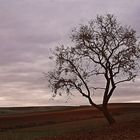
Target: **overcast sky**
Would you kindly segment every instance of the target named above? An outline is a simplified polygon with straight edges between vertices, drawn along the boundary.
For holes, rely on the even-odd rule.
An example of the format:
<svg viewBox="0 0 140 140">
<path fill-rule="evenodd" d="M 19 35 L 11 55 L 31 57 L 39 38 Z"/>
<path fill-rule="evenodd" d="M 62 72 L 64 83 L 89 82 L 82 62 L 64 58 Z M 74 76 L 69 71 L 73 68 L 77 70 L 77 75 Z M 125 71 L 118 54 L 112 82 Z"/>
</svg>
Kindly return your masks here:
<svg viewBox="0 0 140 140">
<path fill-rule="evenodd" d="M 50 53 L 50 49 L 60 44 L 70 44 L 69 36 L 72 28 L 91 19 L 95 18 L 97 14 L 103 14 L 110 13 L 115 15 L 122 24 L 126 24 L 132 26 L 136 30 L 138 35 L 140 35 L 140 0 L 73 0 L 0 0 L 0 106 L 21 106 L 44 105 L 68 105 L 70 104 L 77 105 L 89 103 L 85 99 L 79 98 L 78 99 L 74 97 L 74 99 L 70 100 L 66 103 L 66 97 L 59 97 L 54 100 L 51 100 L 51 92 L 47 86 L 47 82 L 44 77 L 43 72 L 47 72 L 51 67 L 52 63 L 49 59 Z M 134 83 L 127 83 L 119 86 L 115 94 L 111 99 L 112 102 L 133 102 L 140 101 L 140 77 L 137 77 Z M 99 97 L 94 98 L 98 102 L 101 98 Z"/>
</svg>

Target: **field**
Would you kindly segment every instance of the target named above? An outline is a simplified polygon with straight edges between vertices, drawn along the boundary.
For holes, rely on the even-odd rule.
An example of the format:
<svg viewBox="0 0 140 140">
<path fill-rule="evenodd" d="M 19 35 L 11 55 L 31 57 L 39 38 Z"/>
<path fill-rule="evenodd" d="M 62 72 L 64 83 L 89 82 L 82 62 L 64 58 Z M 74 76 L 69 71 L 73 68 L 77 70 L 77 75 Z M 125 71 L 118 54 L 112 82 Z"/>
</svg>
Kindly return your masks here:
<svg viewBox="0 0 140 140">
<path fill-rule="evenodd" d="M 104 118 L 101 112 L 89 106 L 71 107 L 64 106 L 42 107 L 34 107 L 0 108 L 0 140 L 140 140 L 140 104 L 138 103 L 128 104 L 110 104 L 109 106 L 110 110 L 117 122 L 114 126 L 109 126 L 107 122 Z"/>
</svg>

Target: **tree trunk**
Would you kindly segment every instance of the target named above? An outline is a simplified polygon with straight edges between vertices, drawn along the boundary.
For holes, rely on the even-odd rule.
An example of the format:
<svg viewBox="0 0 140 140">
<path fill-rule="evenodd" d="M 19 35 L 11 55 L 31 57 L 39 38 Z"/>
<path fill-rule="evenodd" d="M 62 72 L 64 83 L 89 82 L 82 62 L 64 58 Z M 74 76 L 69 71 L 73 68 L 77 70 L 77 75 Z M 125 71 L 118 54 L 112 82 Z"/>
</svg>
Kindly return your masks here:
<svg viewBox="0 0 140 140">
<path fill-rule="evenodd" d="M 115 120 L 114 119 L 108 110 L 108 108 L 107 107 L 103 107 L 103 109 L 102 110 L 105 117 L 109 123 L 111 125 L 115 123 Z"/>
</svg>

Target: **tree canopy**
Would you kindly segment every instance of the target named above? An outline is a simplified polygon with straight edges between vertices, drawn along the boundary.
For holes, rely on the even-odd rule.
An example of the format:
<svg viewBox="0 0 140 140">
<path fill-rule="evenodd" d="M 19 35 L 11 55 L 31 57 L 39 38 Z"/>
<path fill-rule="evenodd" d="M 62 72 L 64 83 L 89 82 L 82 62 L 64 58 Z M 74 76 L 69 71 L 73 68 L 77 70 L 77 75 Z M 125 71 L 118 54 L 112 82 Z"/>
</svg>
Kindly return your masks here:
<svg viewBox="0 0 140 140">
<path fill-rule="evenodd" d="M 140 48 L 138 38 L 136 34 L 136 31 L 129 26 L 122 26 L 117 20 L 114 15 L 108 14 L 104 16 L 97 16 L 95 20 L 88 21 L 88 24 L 79 26 L 72 31 L 71 39 L 74 44 L 73 46 L 67 47 L 63 45 L 56 48 L 54 53 L 56 64 L 55 70 L 48 73 L 48 79 L 50 86 L 54 91 L 54 95 L 58 94 L 58 90 L 60 91 L 65 90 L 68 95 L 73 94 L 73 91 L 76 90 L 86 98 L 87 98 L 90 104 L 95 107 L 102 111 L 110 124 L 114 122 L 113 118 L 108 111 L 107 106 L 110 98 L 114 92 L 118 84 L 128 81 L 134 80 L 137 75 L 138 67 L 138 60 L 140 57 Z M 102 89 L 103 94 L 103 98 L 102 105 L 97 105 L 94 101 L 94 96 L 92 96 L 93 91 L 98 89 Z M 93 83 L 95 77 L 100 77 L 104 79 L 104 86 L 100 87 L 96 87 Z"/>
</svg>

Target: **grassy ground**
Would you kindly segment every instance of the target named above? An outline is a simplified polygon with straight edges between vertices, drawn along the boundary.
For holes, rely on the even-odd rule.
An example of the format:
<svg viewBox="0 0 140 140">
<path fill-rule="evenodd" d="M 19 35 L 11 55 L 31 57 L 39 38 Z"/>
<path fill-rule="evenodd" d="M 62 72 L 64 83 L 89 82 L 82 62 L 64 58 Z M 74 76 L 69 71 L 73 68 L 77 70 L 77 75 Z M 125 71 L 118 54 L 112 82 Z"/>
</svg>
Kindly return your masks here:
<svg viewBox="0 0 140 140">
<path fill-rule="evenodd" d="M 111 104 L 110 109 L 117 122 L 115 125 L 110 127 L 106 121 L 101 113 L 97 110 L 93 109 L 90 107 L 53 107 L 47 108 L 43 107 L 42 109 L 34 108 L 30 108 L 30 111 L 28 110 L 29 108 L 22 108 L 24 111 L 24 113 L 21 113 L 21 108 L 14 108 L 14 113 L 8 112 L 8 107 L 4 114 L 0 115 L 0 140 L 51 140 L 55 139 L 66 140 L 66 139 L 73 140 L 91 140 L 95 139 L 122 140 L 120 139 L 127 140 L 140 140 L 140 104 Z"/>
</svg>

